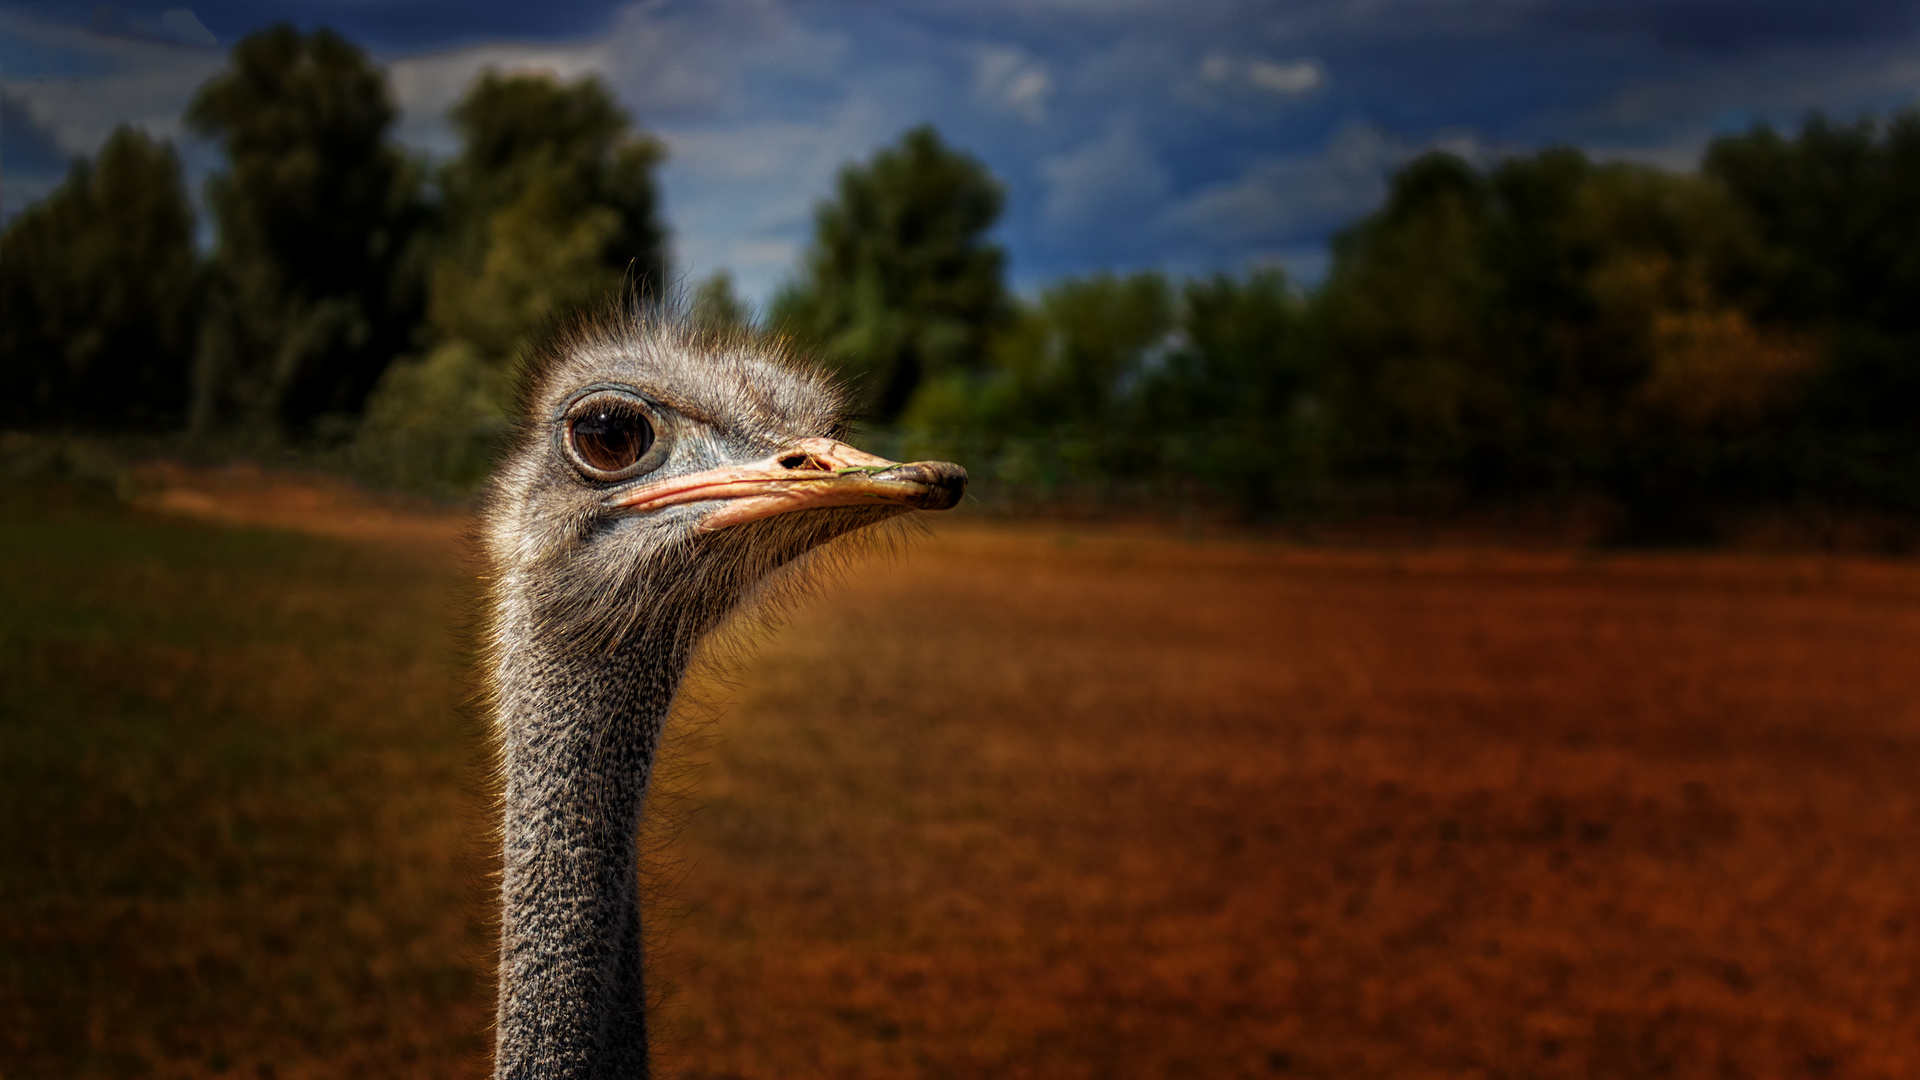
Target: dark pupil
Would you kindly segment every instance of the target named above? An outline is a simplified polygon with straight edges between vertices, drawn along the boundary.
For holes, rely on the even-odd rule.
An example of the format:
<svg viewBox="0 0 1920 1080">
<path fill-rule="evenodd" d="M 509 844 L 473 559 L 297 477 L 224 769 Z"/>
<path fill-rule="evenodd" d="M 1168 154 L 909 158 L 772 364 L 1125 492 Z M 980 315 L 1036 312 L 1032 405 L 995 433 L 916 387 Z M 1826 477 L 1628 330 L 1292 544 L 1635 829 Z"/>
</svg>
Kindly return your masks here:
<svg viewBox="0 0 1920 1080">
<path fill-rule="evenodd" d="M 645 417 L 631 411 L 603 406 L 575 420 L 572 429 L 574 446 L 582 459 L 593 468 L 608 472 L 617 472 L 634 464 L 647 450 L 652 440 L 651 427 Z"/>
</svg>

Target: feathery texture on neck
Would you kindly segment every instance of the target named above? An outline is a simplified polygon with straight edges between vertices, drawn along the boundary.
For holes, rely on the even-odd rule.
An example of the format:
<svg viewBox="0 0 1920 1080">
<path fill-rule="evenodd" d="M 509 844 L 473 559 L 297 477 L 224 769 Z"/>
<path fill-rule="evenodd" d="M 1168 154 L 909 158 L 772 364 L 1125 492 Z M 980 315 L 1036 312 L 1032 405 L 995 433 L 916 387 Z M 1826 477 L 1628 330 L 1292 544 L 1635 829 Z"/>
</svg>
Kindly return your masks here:
<svg viewBox="0 0 1920 1080">
<path fill-rule="evenodd" d="M 780 568 L 840 532 L 878 520 L 882 511 L 840 510 L 774 522 L 758 536 L 746 528 L 714 534 L 643 562 L 602 588 L 602 608 L 628 613 L 616 623 L 590 617 L 566 584 L 537 584 L 525 570 L 509 571 L 495 582 L 492 687 L 505 776 L 502 941 L 496 1077 L 565 1080 L 628 1080 L 648 1074 L 636 851 L 641 815 L 661 732 L 698 641 Z"/>
<path fill-rule="evenodd" d="M 661 730 L 687 663 L 687 649 L 670 635 L 643 634 L 604 652 L 536 644 L 499 658 L 497 697 L 506 780 L 502 942 L 496 1073 L 501 1078 L 633 1078 L 648 1075 L 635 838 Z"/>
</svg>

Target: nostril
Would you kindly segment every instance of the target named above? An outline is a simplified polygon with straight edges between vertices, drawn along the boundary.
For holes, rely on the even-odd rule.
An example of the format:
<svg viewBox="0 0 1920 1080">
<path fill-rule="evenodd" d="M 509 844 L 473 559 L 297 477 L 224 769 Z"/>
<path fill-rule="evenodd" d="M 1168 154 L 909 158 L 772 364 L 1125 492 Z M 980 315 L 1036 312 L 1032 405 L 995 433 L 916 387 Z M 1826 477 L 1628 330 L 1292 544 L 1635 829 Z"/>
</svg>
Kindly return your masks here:
<svg viewBox="0 0 1920 1080">
<path fill-rule="evenodd" d="M 790 469 L 798 469 L 814 465 L 810 455 L 803 453 L 793 453 L 780 458 L 778 462 L 782 467 Z"/>
</svg>

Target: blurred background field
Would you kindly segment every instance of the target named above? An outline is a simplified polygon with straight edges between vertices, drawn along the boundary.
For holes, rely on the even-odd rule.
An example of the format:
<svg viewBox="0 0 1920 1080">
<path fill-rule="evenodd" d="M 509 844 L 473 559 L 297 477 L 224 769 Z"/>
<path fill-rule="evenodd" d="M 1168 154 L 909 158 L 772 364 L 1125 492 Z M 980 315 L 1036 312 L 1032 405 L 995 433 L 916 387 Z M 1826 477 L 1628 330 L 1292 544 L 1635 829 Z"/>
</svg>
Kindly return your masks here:
<svg viewBox="0 0 1920 1080">
<path fill-rule="evenodd" d="M 1920 1003 L 1920 911 L 1913 896 L 1917 671 L 1906 659 L 1920 624 L 1920 569 L 1866 557 L 1582 554 L 1465 548 L 1339 549 L 1145 527 L 1004 524 L 964 517 L 806 603 L 732 667 L 702 670 L 668 741 L 669 782 L 652 872 L 665 1060 L 675 1076 L 1910 1076 L 1920 1057 L 1909 1016 Z M 10 488 L 4 524 L 4 740 L 0 858 L 0 1055 L 6 1076 L 479 1076 L 486 1072 L 490 953 L 485 733 L 462 698 L 471 582 L 460 556 L 458 518 L 351 495 L 297 474 L 177 470 L 125 504 L 95 488 Z"/>
<path fill-rule="evenodd" d="M 327 1061 L 329 1075 L 378 1074 L 417 1063 L 430 1074 L 485 1052 L 487 1005 L 472 973 L 490 949 L 480 902 L 484 822 L 481 733 L 454 708 L 463 663 L 450 636 L 449 608 L 459 577 L 445 550 L 358 549 L 293 533 L 202 525 L 132 511 L 94 488 L 6 487 L 0 653 L 5 755 L 0 755 L 0 902 L 7 912 L 0 938 L 0 1075 L 11 1077 L 185 1075 L 312 1075 L 302 1062 Z"/>
</svg>

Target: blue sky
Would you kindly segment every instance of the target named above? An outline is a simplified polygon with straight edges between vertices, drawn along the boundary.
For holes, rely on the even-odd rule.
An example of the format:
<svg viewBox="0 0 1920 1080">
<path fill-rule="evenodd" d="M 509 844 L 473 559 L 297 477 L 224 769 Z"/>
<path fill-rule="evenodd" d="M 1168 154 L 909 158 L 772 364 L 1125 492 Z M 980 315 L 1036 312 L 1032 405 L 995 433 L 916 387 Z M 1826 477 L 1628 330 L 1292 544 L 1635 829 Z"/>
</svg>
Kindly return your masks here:
<svg viewBox="0 0 1920 1080">
<path fill-rule="evenodd" d="M 1908 107 L 1920 99 L 1920 3 L 1871 0 L 939 0 L 718 0 L 714 2 L 226 0 L 190 6 L 6 0 L 0 3 L 0 194 L 9 215 L 56 184 L 68 157 L 91 153 L 119 122 L 180 139 L 179 115 L 195 87 L 223 65 L 225 45 L 272 21 L 331 26 L 364 45 L 387 70 L 403 116 L 396 135 L 425 155 L 455 149 L 443 112 L 483 68 L 600 75 L 673 155 L 661 174 L 678 271 L 693 279 L 727 266 L 748 296 L 763 301 L 791 271 L 836 171 L 925 120 L 984 160 L 1008 186 L 1008 211 L 998 231 L 1022 289 L 1062 274 L 1153 267 L 1190 274 L 1278 263 L 1309 283 L 1324 272 L 1329 235 L 1379 203 L 1394 167 L 1434 146 L 1483 162 L 1560 143 L 1600 156 L 1690 169 L 1710 138 L 1764 121 L 1791 128 L 1813 108 L 1844 118 Z M 181 143 L 195 182 L 219 161 L 210 146 Z"/>
</svg>

